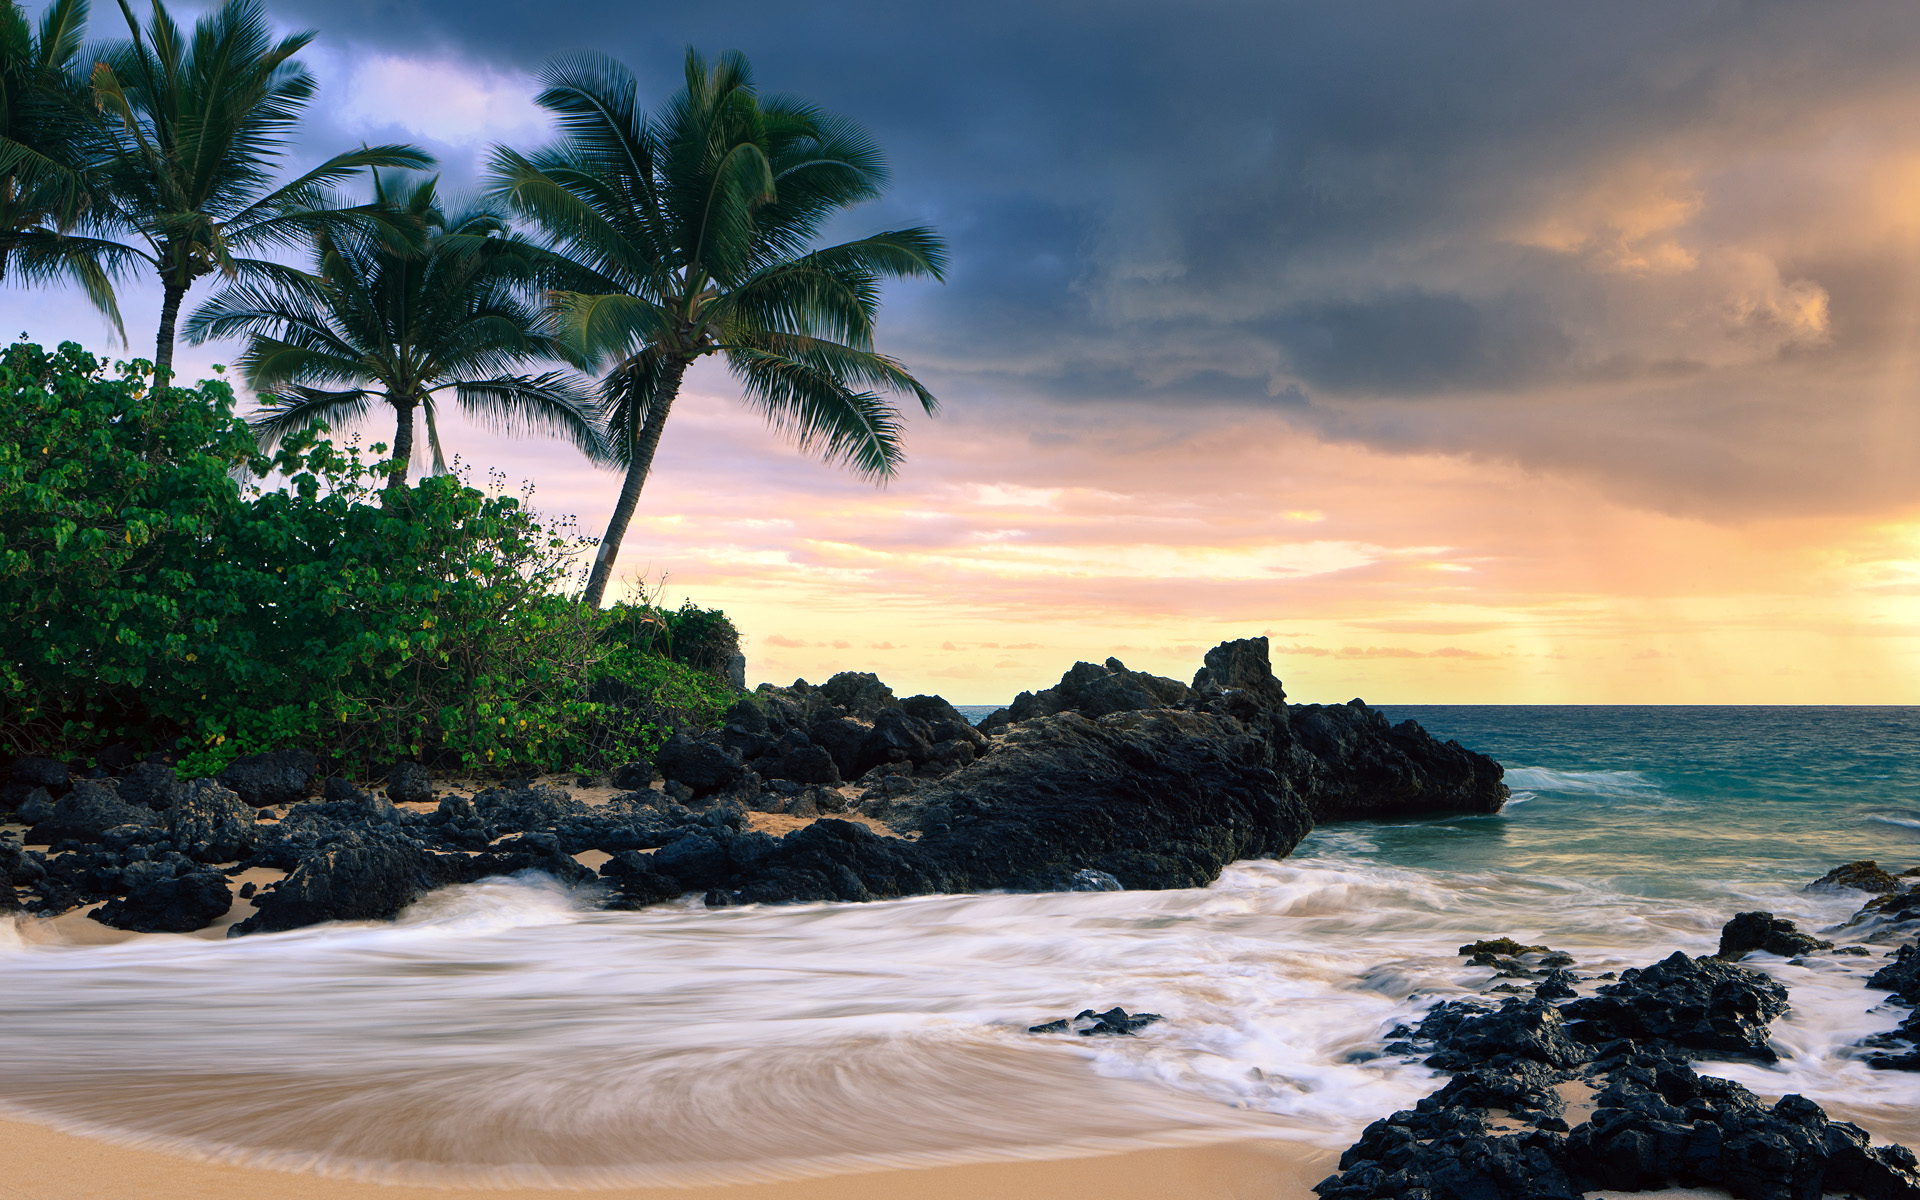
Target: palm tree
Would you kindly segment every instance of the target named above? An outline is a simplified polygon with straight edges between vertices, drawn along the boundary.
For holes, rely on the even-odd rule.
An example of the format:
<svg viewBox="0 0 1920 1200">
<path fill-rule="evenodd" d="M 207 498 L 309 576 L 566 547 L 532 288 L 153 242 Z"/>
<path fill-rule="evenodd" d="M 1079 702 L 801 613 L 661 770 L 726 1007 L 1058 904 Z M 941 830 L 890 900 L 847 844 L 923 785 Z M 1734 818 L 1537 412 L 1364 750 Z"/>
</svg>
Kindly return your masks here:
<svg viewBox="0 0 1920 1200">
<path fill-rule="evenodd" d="M 898 409 L 881 392 L 912 396 L 931 414 L 937 402 L 899 363 L 873 350 L 872 335 L 883 278 L 944 276 L 944 245 L 928 228 L 897 230 L 827 248 L 808 250 L 823 224 L 838 211 L 878 195 L 887 174 L 877 148 L 859 128 L 794 100 L 757 96 L 746 59 L 730 52 L 711 67 L 689 49 L 683 89 L 651 118 L 638 107 L 634 75 L 615 61 L 590 53 L 557 60 L 545 67 L 539 103 L 557 114 L 563 137 L 532 156 L 495 148 L 495 193 L 544 226 L 571 268 L 551 275 L 562 332 L 596 360 L 612 364 L 600 388 L 611 456 L 626 466 L 624 483 L 582 598 L 598 607 L 685 372 L 704 355 L 722 354 L 750 404 L 801 447 L 881 482 L 895 474 L 902 455 Z"/>
<path fill-rule="evenodd" d="M 414 146 L 370 146 L 336 156 L 283 185 L 273 186 L 272 171 L 317 83 L 292 57 L 315 36 L 309 30 L 275 41 L 259 0 L 228 0 L 197 23 L 190 43 L 159 0 L 144 33 L 125 0 L 119 0 L 132 40 L 110 47 L 91 77 L 113 144 L 107 177 L 116 205 L 115 220 L 133 234 L 132 255 L 156 272 L 163 286 L 163 304 L 156 344 L 156 384 L 170 378 L 177 316 L 184 296 L 197 280 L 218 270 L 231 278 L 272 278 L 288 274 L 286 267 L 245 255 L 266 248 L 307 246 L 318 231 L 381 215 L 371 208 L 338 209 L 328 188 L 366 166 L 428 167 L 433 158 Z"/>
<path fill-rule="evenodd" d="M 129 263 L 125 247 L 75 231 L 88 230 L 100 214 L 97 169 L 104 146 L 98 117 L 84 73 L 77 69 L 89 8 L 87 0 L 55 0 L 43 13 L 36 33 L 19 4 L 7 0 L 0 4 L 0 282 L 12 275 L 30 284 L 72 278 L 125 338 L 110 277 Z"/>
<path fill-rule="evenodd" d="M 365 416 L 376 400 L 392 408 L 396 421 L 389 480 L 404 484 L 412 456 L 416 413 L 424 417 L 436 473 L 447 469 L 436 422 L 436 394 L 451 390 L 460 408 L 502 427 L 537 428 L 567 437 L 592 456 L 602 448 L 589 392 L 576 377 L 566 372 L 516 373 L 516 368 L 535 358 L 564 359 L 568 352 L 555 339 L 537 331 L 543 315 L 529 297 L 529 281 L 544 252 L 515 238 L 496 212 L 483 205 L 449 215 L 440 205 L 436 179 L 427 178 L 393 196 L 375 173 L 375 202 L 427 233 L 423 252 L 397 250 L 374 228 L 317 234 L 312 276 L 291 273 L 227 286 L 192 315 L 185 331 L 192 342 L 243 335 L 250 339 L 239 365 L 263 402 L 253 426 L 268 446 L 288 433 L 321 424 L 337 427 Z"/>
</svg>

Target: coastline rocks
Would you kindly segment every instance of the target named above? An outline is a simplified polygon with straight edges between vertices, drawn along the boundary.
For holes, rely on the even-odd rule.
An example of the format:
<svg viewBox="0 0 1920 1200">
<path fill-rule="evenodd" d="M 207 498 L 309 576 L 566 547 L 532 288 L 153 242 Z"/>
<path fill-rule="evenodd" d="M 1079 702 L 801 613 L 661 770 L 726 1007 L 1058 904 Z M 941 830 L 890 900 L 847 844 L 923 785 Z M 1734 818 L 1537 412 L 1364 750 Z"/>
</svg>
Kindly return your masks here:
<svg viewBox="0 0 1920 1200">
<path fill-rule="evenodd" d="M 1834 943 L 1800 932 L 1792 922 L 1779 918 L 1768 912 L 1740 912 L 1723 927 L 1716 958 L 1735 961 L 1755 949 L 1786 957 L 1833 949 Z"/>
<path fill-rule="evenodd" d="M 1874 1146 L 1863 1129 L 1829 1120 L 1818 1105 L 1792 1094 L 1769 1107 L 1738 1083 L 1697 1074 L 1678 1044 L 1614 1040 L 1598 1047 L 1577 1042 L 1556 1028 L 1551 1005 L 1513 999 L 1495 1011 L 1458 1001 L 1430 1009 L 1418 1032 L 1395 1030 L 1436 1047 L 1427 1063 L 1456 1073 L 1440 1091 L 1371 1125 L 1339 1161 L 1339 1171 L 1313 1188 L 1325 1200 L 1570 1200 L 1595 1191 L 1652 1191 L 1672 1187 L 1718 1187 L 1743 1200 L 1813 1200 L 1821 1195 L 1848 1194 L 1868 1200 L 1909 1200 L 1920 1195 L 1920 1165 L 1903 1146 Z M 1641 1026 L 1673 1025 L 1691 1005 L 1689 970 L 1671 960 L 1625 974 L 1645 984 L 1664 976 L 1679 983 L 1676 995 L 1643 986 L 1633 998 L 1644 1010 L 1671 1010 Z M 1738 969 L 1707 960 L 1686 960 L 1706 966 L 1708 975 Z M 1416 1052 L 1412 1042 L 1389 1043 L 1388 1053 Z"/>
<path fill-rule="evenodd" d="M 717 793 L 740 781 L 744 768 L 739 754 L 713 742 L 692 739 L 677 730 L 655 755 L 655 764 L 667 781 L 679 783 L 688 788 L 695 797 Z"/>
<path fill-rule="evenodd" d="M 141 804 L 156 810 L 165 810 L 171 807 L 180 794 L 184 785 L 170 766 L 160 763 L 144 762 L 134 765 L 117 780 L 117 790 L 121 799 L 133 804 Z"/>
<path fill-rule="evenodd" d="M 1313 825 L 1307 807 L 1273 769 L 1270 746 L 1229 717 L 1171 710 L 1118 712 L 1093 720 L 1071 712 L 1018 724 L 990 756 L 892 803 L 891 825 L 921 833 L 920 847 L 960 889 L 1064 890 L 1083 868 L 1107 873 L 1126 887 L 1158 889 L 1205 886 L 1235 859 L 1286 856 Z"/>
<path fill-rule="evenodd" d="M 818 689 L 828 702 L 846 711 L 852 716 L 874 722 L 883 711 L 898 706 L 893 691 L 873 674 L 862 672 L 841 672 L 831 678 Z"/>
<path fill-rule="evenodd" d="M 1458 1198 L 1462 1200 L 1574 1200 L 1593 1191 L 1655 1191 L 1670 1187 L 1719 1187 L 1744 1200 L 1809 1200 L 1823 1195 L 1848 1194 L 1867 1200 L 1911 1200 L 1920 1190 L 1914 1156 L 1902 1146 L 1873 1146 L 1864 1129 L 1830 1120 L 1816 1104 L 1792 1094 L 1769 1107 L 1738 1083 L 1699 1075 L 1682 1059 L 1624 1049 L 1582 1073 L 1543 1073 L 1531 1064 L 1482 1068 L 1456 1078 L 1441 1092 L 1373 1124 L 1339 1161 L 1340 1171 L 1313 1188 L 1325 1200 L 1387 1200 L 1394 1197 Z M 1559 1089 L 1589 1095 L 1595 1107 L 1589 1117 L 1570 1128 Z"/>
<path fill-rule="evenodd" d="M 1896 876 L 1881 868 L 1875 860 L 1859 860 L 1835 868 L 1806 887 L 1806 891 L 1833 891 L 1850 889 L 1879 894 L 1900 892 L 1902 885 Z"/>
<path fill-rule="evenodd" d="M 695 892 L 711 905 L 868 900 L 934 892 L 1200 887 L 1237 859 L 1285 856 L 1319 819 L 1386 812 L 1493 811 L 1505 800 L 1499 765 L 1361 707 L 1289 709 L 1261 638 L 1216 646 L 1190 686 L 1125 668 L 1080 664 L 1021 708 L 1056 710 L 1011 722 L 1003 735 L 990 738 L 939 696 L 896 697 L 876 676 L 843 672 L 821 686 L 764 687 L 728 711 L 724 728 L 711 734 L 674 733 L 651 764 L 630 764 L 614 774 L 630 791 L 592 809 L 557 789 L 515 781 L 468 796 L 447 793 L 430 812 L 405 805 L 432 792 L 418 764 L 394 764 L 383 797 L 331 778 L 315 801 L 316 760 L 291 749 L 236 760 L 219 780 L 181 784 L 163 764 L 134 769 L 124 782 L 144 802 L 128 803 L 106 784 L 83 781 L 57 803 L 47 795 L 41 833 L 72 843 L 31 887 L 35 911 L 58 912 L 89 900 L 132 896 L 122 876 L 136 862 L 192 860 L 277 868 L 290 874 L 257 895 L 254 913 L 230 933 L 282 930 L 327 920 L 388 918 L 429 890 L 490 875 L 538 869 L 571 884 L 594 878 L 571 857 L 592 850 L 611 856 L 599 872 L 617 906 L 632 907 Z M 747 809 L 808 817 L 859 808 L 859 820 L 822 819 L 778 838 L 748 829 Z M 252 809 L 287 803 L 279 821 L 255 821 Z"/>
<path fill-rule="evenodd" d="M 614 769 L 610 776 L 610 783 L 615 788 L 627 791 L 648 788 L 657 777 L 652 763 L 643 761 L 624 764 Z"/>
<path fill-rule="evenodd" d="M 1028 1032 L 1034 1034 L 1073 1032 L 1080 1036 L 1132 1036 L 1140 1030 L 1163 1019 L 1158 1013 L 1129 1014 L 1122 1008 L 1116 1007 L 1101 1014 L 1089 1009 L 1083 1010 L 1071 1018 L 1065 1018 L 1029 1027 Z"/>
<path fill-rule="evenodd" d="M 188 858 L 207 863 L 235 861 L 250 852 L 254 841 L 255 810 L 243 802 L 238 795 L 211 780 L 202 779 L 186 784 L 168 811 L 168 834 L 178 850 Z"/>
<path fill-rule="evenodd" d="M 163 818 L 153 810 L 143 805 L 130 805 L 123 801 L 113 787 L 102 781 L 82 780 L 56 802 L 47 816 L 30 830 L 26 839 L 29 844 L 52 844 L 67 840 L 96 841 L 109 829 L 125 825 L 159 825 Z"/>
<path fill-rule="evenodd" d="M 430 773 L 426 767 L 418 763 L 404 760 L 393 764 L 386 773 L 386 791 L 388 799 L 393 803 L 431 803 L 433 799 Z"/>
<path fill-rule="evenodd" d="M 254 899 L 255 913 L 229 929 L 229 936 L 288 930 L 326 921 L 386 919 L 391 917 L 428 891 L 464 880 L 465 871 L 449 869 L 451 856 L 438 856 L 412 841 L 379 831 L 341 833 L 331 844 L 298 860 L 287 877 L 259 891 Z"/>
<path fill-rule="evenodd" d="M 53 759 L 36 756 L 27 756 L 15 760 L 8 768 L 9 781 L 27 789 L 43 789 L 56 797 L 70 787 L 71 775 L 67 766 Z"/>
<path fill-rule="evenodd" d="M 242 800 L 256 808 L 295 803 L 311 793 L 318 770 L 318 761 L 312 753 L 296 749 L 285 749 L 236 758 L 218 777 L 218 782 L 238 795 Z"/>
<path fill-rule="evenodd" d="M 1569 1036 L 1562 1010 L 1543 1000 L 1511 998 L 1491 1012 L 1473 1001 L 1444 1002 L 1431 1010 L 1416 1030 L 1397 1029 L 1395 1033 L 1404 1040 L 1388 1044 L 1388 1053 L 1406 1053 L 1427 1042 L 1437 1047 L 1425 1062 L 1439 1070 L 1464 1071 L 1484 1062 L 1506 1065 L 1525 1060 L 1563 1069 L 1590 1060 L 1592 1051 Z"/>
<path fill-rule="evenodd" d="M 1179 681 L 1128 670 L 1120 660 L 1111 657 L 1102 665 L 1079 661 L 1065 673 L 1057 686 L 1037 692 L 1021 692 L 1006 711 L 1012 723 L 1070 712 L 1092 719 L 1118 712 L 1174 706 L 1187 700 L 1189 689 Z"/>
<path fill-rule="evenodd" d="M 120 874 L 119 886 L 126 891 L 89 914 L 90 918 L 114 928 L 138 932 L 187 933 L 204 927 L 229 912 L 233 901 L 226 876 L 198 866 L 180 855 L 168 855 L 162 859 L 130 863 Z"/>
<path fill-rule="evenodd" d="M 1439 742 L 1412 720 L 1391 726 L 1384 714 L 1355 700 L 1341 706 L 1294 706 L 1288 721 L 1296 745 L 1310 757 L 1296 758 L 1297 783 L 1319 822 L 1452 812 L 1496 813 L 1505 803 L 1509 792 L 1501 781 L 1504 770 L 1491 759 L 1462 748 L 1457 741 Z"/>
<path fill-rule="evenodd" d="M 1913 1010 L 1895 1030 L 1865 1039 L 1861 1045 L 1883 1051 L 1867 1057 L 1868 1065 L 1878 1069 L 1920 1070 L 1920 946 L 1910 943 L 1898 948 L 1892 961 L 1882 966 L 1867 981 L 1867 987 L 1886 989 L 1891 992 L 1893 1001 Z"/>
<path fill-rule="evenodd" d="M 1619 1039 L 1659 1043 L 1707 1057 L 1731 1057 L 1773 1063 L 1778 1057 L 1768 1043 L 1768 1024 L 1788 1008 L 1786 988 L 1759 972 L 1706 957 L 1695 959 L 1679 951 L 1660 963 L 1624 972 L 1619 982 L 1602 987 L 1596 996 L 1568 1003 L 1562 1011 L 1573 1021 L 1572 1036 L 1595 1045 Z"/>
</svg>

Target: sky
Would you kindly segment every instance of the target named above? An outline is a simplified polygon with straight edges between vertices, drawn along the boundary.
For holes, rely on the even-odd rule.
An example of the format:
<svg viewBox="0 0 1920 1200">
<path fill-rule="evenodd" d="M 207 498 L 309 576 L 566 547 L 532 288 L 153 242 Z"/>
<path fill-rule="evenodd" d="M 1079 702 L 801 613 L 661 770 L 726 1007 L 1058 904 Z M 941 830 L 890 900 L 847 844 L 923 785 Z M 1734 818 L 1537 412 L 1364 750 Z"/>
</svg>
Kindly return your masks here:
<svg viewBox="0 0 1920 1200">
<path fill-rule="evenodd" d="M 589 47 L 627 62 L 656 103 L 676 88 L 684 48 L 744 51 L 764 91 L 793 93 L 864 124 L 893 164 L 887 197 L 846 214 L 834 237 L 929 223 L 951 244 L 949 280 L 890 289 L 878 341 L 934 389 L 943 410 L 907 421 L 908 459 L 882 489 L 798 454 L 757 422 L 722 366 L 704 362 L 690 374 L 620 558 L 622 588 L 725 608 L 745 635 L 751 683 L 871 669 L 902 694 L 933 690 L 959 703 L 1000 703 L 1087 658 L 1188 678 L 1211 644 L 1262 634 L 1295 701 L 1391 703 L 1920 703 L 1920 8 L 1907 3 L 1678 0 L 1581 5 L 1419 0 L 1230 3 L 670 4 L 553 0 L 538 10 L 495 0 L 278 0 L 276 20 L 321 31 L 304 58 L 322 86 L 296 155 L 313 158 L 365 141 L 413 140 L 439 154 L 449 183 L 472 187 L 493 143 L 532 149 L 549 135 L 535 76 L 548 57 Z M 600 532 L 620 482 L 556 444 L 456 424 L 446 439 L 467 463 L 534 484 L 536 508 Z M 7 331 L 107 348 L 107 329 L 73 296 L 0 290 Z M 130 335 L 150 337 L 158 292 L 126 290 Z M 239 351 L 183 346 L 189 375 Z M 96 4 L 95 35 L 112 36 L 118 13 Z"/>
</svg>

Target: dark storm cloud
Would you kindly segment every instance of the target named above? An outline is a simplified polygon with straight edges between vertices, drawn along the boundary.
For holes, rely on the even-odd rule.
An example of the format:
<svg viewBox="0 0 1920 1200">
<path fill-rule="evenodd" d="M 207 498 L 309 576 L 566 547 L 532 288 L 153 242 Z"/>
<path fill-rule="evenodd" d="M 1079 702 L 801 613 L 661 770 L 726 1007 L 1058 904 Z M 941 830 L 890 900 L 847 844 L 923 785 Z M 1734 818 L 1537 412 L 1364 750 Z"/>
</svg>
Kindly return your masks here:
<svg viewBox="0 0 1920 1200">
<path fill-rule="evenodd" d="M 627 61 L 660 96 L 675 86 L 683 47 L 745 50 L 766 89 L 800 94 L 869 125 L 895 161 L 896 188 L 846 228 L 930 221 L 953 240 L 956 270 L 947 289 L 914 293 L 889 325 L 889 346 L 940 376 L 948 392 L 1070 403 L 1085 399 L 1286 406 L 1326 434 L 1636 476 L 1668 458 L 1581 433 L 1588 421 L 1552 415 L 1610 402 L 1595 381 L 1662 387 L 1660 403 L 1632 402 L 1651 426 L 1697 437 L 1692 417 L 1757 368 L 1787 356 L 1857 362 L 1879 317 L 1873 306 L 1913 264 L 1804 235 L 1835 215 L 1817 200 L 1796 206 L 1771 196 L 1772 175 L 1852 134 L 1876 145 L 1912 111 L 1920 9 L 1894 2 L 1829 5 L 1691 0 L 1583 5 L 1496 3 L 1075 4 L 1071 3 L 637 5 L 586 0 L 390 4 L 307 0 L 279 6 L 284 19 L 312 22 L 342 55 L 440 56 L 526 72 L 548 55 L 591 45 Z M 1739 424 L 1721 430 L 1710 486 L 1735 494 L 1785 496 L 1765 472 L 1784 457 Z M 1474 413 L 1533 398 L 1550 410 L 1521 421 L 1447 418 L 1457 398 Z M 1346 405 L 1410 398 L 1443 411 L 1407 421 Z M 1661 494 L 1680 498 L 1709 484 L 1676 467 Z M 1666 386 L 1695 375 L 1694 392 Z"/>
</svg>

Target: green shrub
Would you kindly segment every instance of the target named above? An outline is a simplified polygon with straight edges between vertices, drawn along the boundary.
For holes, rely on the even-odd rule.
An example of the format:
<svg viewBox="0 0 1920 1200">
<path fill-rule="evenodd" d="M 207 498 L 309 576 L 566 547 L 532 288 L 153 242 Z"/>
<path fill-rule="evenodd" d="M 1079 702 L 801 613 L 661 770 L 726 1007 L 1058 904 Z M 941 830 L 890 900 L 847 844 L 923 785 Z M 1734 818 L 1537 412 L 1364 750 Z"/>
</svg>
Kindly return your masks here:
<svg viewBox="0 0 1920 1200">
<path fill-rule="evenodd" d="M 22 343 L 0 356 L 0 744 L 17 751 L 69 753 L 116 740 L 187 750 L 186 770 L 213 770 L 238 754 L 295 744 L 365 764 L 407 755 L 449 766 L 578 767 L 625 760 L 655 749 L 672 723 L 710 724 L 733 698 L 711 673 L 635 644 L 628 631 L 650 615 L 620 608 L 598 615 L 564 596 L 580 540 L 546 526 L 514 498 L 478 491 L 447 475 L 391 489 L 379 464 L 309 435 L 288 440 L 271 459 L 259 453 L 223 382 L 154 391 L 145 382 L 145 364 L 121 365 L 116 376 L 70 342 L 52 354 Z M 281 472 L 287 485 L 267 491 L 239 479 Z"/>
</svg>

